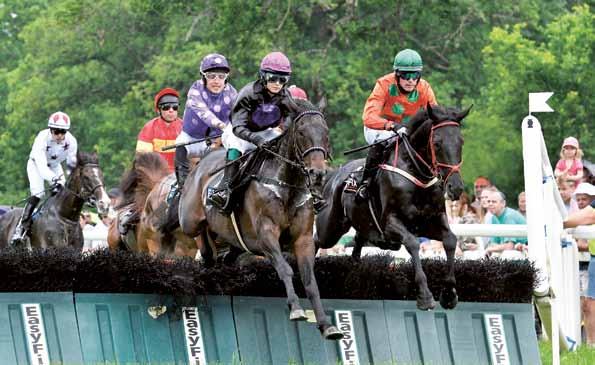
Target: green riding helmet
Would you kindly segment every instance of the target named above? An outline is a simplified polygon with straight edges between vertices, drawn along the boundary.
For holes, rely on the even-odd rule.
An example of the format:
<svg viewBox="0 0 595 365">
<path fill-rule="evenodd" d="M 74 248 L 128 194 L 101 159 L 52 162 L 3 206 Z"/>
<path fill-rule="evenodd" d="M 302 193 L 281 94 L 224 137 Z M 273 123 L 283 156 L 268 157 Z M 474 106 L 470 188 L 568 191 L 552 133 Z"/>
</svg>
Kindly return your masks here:
<svg viewBox="0 0 595 365">
<path fill-rule="evenodd" d="M 394 60 L 393 69 L 401 71 L 421 71 L 423 68 L 423 64 L 422 59 L 418 52 L 411 49 L 405 49 L 397 53 Z"/>
</svg>

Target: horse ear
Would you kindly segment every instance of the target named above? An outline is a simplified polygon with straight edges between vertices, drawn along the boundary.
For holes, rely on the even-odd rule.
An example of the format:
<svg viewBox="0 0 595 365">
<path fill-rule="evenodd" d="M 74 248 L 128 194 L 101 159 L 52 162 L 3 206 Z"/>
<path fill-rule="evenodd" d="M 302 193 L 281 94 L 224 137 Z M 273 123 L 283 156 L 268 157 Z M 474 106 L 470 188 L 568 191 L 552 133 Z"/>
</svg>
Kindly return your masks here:
<svg viewBox="0 0 595 365">
<path fill-rule="evenodd" d="M 324 114 L 324 112 L 327 106 L 327 99 L 325 95 L 324 94 L 318 102 L 318 108 L 320 112 Z"/>
<path fill-rule="evenodd" d="M 474 104 L 471 104 L 467 109 L 460 112 L 457 116 L 457 121 L 461 121 L 463 119 L 468 115 Z"/>
</svg>

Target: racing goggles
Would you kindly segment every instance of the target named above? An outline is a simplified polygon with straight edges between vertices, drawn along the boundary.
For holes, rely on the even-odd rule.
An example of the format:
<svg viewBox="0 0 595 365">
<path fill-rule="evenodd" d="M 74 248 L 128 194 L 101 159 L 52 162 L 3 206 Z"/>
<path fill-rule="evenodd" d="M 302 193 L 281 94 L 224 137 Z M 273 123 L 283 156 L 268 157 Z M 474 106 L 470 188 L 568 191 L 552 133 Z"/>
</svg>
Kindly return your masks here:
<svg viewBox="0 0 595 365">
<path fill-rule="evenodd" d="M 57 135 L 65 135 L 67 132 L 68 131 L 64 129 L 54 128 L 49 129 L 51 130 L 52 134 Z"/>
<path fill-rule="evenodd" d="M 281 75 L 268 72 L 264 74 L 264 78 L 267 83 L 277 83 L 283 85 L 289 82 L 290 76 L 288 75 Z"/>
<path fill-rule="evenodd" d="M 212 72 L 206 72 L 202 74 L 206 79 L 211 80 L 219 79 L 220 80 L 226 80 L 229 74 L 228 73 Z"/>
<path fill-rule="evenodd" d="M 161 111 L 167 111 L 171 109 L 172 109 L 175 111 L 177 111 L 179 107 L 180 106 L 176 103 L 168 103 L 164 104 L 161 104 L 159 107 Z"/>
<path fill-rule="evenodd" d="M 406 72 L 402 71 L 397 71 L 397 76 L 402 79 L 405 80 L 416 80 L 420 78 L 421 76 L 421 72 L 419 71 Z"/>
</svg>

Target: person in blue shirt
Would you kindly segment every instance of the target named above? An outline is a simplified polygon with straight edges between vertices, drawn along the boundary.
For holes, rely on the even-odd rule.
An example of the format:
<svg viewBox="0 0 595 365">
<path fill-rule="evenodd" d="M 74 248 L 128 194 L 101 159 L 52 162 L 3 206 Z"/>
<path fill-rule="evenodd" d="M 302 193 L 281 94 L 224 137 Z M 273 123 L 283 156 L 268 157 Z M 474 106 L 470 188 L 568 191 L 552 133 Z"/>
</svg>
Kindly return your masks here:
<svg viewBox="0 0 595 365">
<path fill-rule="evenodd" d="M 488 206 L 488 210 L 492 215 L 490 223 L 493 224 L 526 224 L 526 219 L 521 213 L 514 209 L 506 207 L 506 200 L 504 195 L 502 192 L 495 190 L 488 193 L 486 201 Z M 527 239 L 523 237 L 492 237 L 486 249 L 486 255 L 490 255 L 493 253 L 516 249 L 520 251 L 523 251 L 527 244 Z"/>
</svg>

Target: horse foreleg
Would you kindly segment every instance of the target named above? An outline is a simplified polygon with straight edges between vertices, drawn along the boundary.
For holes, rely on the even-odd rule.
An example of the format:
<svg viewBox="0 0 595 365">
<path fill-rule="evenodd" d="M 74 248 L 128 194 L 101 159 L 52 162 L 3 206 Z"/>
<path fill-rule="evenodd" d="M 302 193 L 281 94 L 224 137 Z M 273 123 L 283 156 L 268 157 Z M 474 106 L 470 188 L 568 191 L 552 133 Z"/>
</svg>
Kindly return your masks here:
<svg viewBox="0 0 595 365">
<path fill-rule="evenodd" d="M 433 296 L 427 285 L 427 278 L 423 270 L 419 254 L 419 248 L 420 246 L 417 237 L 410 233 L 405 227 L 395 216 L 391 215 L 388 220 L 385 236 L 392 241 L 398 242 L 399 240 L 403 243 L 411 256 L 411 260 L 414 267 L 415 275 L 415 281 L 418 287 L 417 302 L 418 309 L 425 310 L 430 310 L 435 308 L 436 304 L 433 298 Z"/>
<path fill-rule="evenodd" d="M 444 286 L 441 291 L 440 298 L 440 303 L 443 308 L 448 309 L 452 309 L 458 304 L 458 298 L 456 290 L 456 280 L 454 270 L 454 259 L 457 240 L 456 236 L 448 229 L 446 229 L 442 239 L 444 248 L 446 253 L 447 261 L 448 273 L 444 281 Z"/>
<path fill-rule="evenodd" d="M 265 254 L 271 261 L 280 278 L 283 282 L 286 290 L 288 304 L 290 311 L 290 320 L 306 320 L 307 318 L 299 303 L 299 299 L 295 291 L 292 280 L 294 273 L 292 269 L 283 256 L 280 247 L 279 238 L 280 234 L 279 227 L 271 223 L 261 223 L 259 226 L 259 234 L 260 240 L 264 246 L 262 249 Z"/>
<path fill-rule="evenodd" d="M 362 249 L 366 242 L 366 240 L 365 240 L 360 232 L 356 232 L 355 236 L 354 237 L 354 245 L 352 253 L 352 258 L 357 261 L 360 261 L 361 257 L 361 253 Z"/>
<path fill-rule="evenodd" d="M 304 235 L 297 239 L 295 245 L 294 252 L 296 256 L 299 270 L 306 294 L 312 305 L 315 315 L 318 327 L 323 337 L 332 340 L 337 340 L 342 338 L 343 334 L 334 326 L 330 322 L 324 311 L 316 279 L 314 273 L 314 245 L 310 237 Z"/>
</svg>

